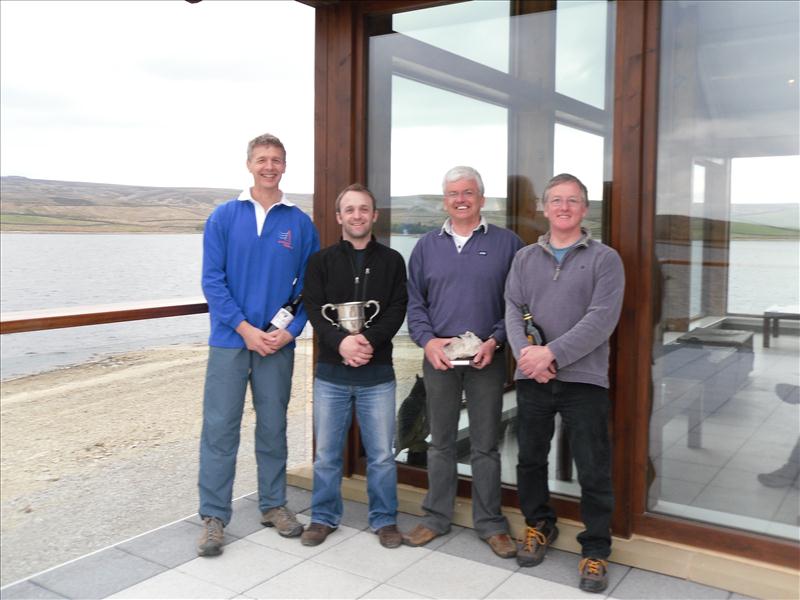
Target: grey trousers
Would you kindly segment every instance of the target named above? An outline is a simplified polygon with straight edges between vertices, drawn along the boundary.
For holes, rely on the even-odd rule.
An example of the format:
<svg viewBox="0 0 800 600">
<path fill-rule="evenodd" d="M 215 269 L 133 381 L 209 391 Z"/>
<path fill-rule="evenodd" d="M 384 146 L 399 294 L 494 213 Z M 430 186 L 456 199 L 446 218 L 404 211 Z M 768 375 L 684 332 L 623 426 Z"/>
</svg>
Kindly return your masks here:
<svg viewBox="0 0 800 600">
<path fill-rule="evenodd" d="M 423 361 L 424 382 L 426 391 L 428 416 L 432 440 L 428 452 L 428 491 L 422 506 L 425 513 L 423 525 L 440 534 L 448 532 L 452 520 L 457 489 L 457 467 L 456 442 L 462 395 L 462 390 L 466 396 L 471 447 L 473 526 L 478 536 L 484 539 L 499 533 L 509 533 L 508 522 L 501 512 L 501 469 L 498 442 L 505 375 L 505 355 L 503 351 L 496 353 L 491 365 L 480 370 L 469 366 L 459 366 L 444 372 L 434 369 L 427 360 Z"/>
</svg>

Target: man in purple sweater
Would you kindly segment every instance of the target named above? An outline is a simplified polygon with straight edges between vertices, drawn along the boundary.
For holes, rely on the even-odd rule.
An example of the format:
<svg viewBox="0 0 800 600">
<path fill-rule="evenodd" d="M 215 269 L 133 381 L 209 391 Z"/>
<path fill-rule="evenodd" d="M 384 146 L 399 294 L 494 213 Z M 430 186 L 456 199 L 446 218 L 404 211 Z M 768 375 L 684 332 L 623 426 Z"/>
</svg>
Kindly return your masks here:
<svg viewBox="0 0 800 600">
<path fill-rule="evenodd" d="M 560 413 L 566 426 L 581 488 L 581 514 L 586 530 L 577 535 L 583 551 L 580 566 L 580 589 L 599 593 L 607 587 L 607 559 L 611 551 L 610 523 L 613 507 L 608 420 L 609 411 L 608 380 L 609 339 L 618 322 L 624 293 L 624 270 L 618 252 L 592 239 L 581 223 L 589 208 L 587 188 L 574 175 L 562 174 L 550 179 L 543 192 L 543 211 L 551 226 L 548 232 L 516 255 L 506 282 L 506 323 L 509 342 L 516 358 L 518 460 L 517 481 L 520 506 L 528 526 L 516 560 L 522 566 L 535 566 L 541 563 L 549 546 L 557 537 L 556 514 L 549 505 L 548 457 L 556 413 Z M 544 334 L 545 345 L 530 344 L 522 317 L 525 305 Z"/>
<path fill-rule="evenodd" d="M 429 232 L 418 241 L 409 260 L 408 302 L 408 325 L 411 338 L 424 350 L 423 372 L 432 441 L 428 451 L 428 492 L 423 503 L 424 521 L 403 538 L 408 546 L 421 546 L 450 531 L 457 486 L 457 462 L 456 443 L 462 396 L 466 395 L 471 451 L 473 516 L 474 529 L 499 557 L 510 558 L 516 555 L 516 545 L 509 536 L 508 522 L 501 512 L 500 461 L 498 442 L 505 375 L 505 354 L 502 348 L 506 340 L 503 293 L 506 276 L 514 255 L 523 245 L 519 237 L 511 231 L 488 224 L 481 212 L 485 200 L 483 182 L 478 172 L 470 167 L 454 167 L 443 177 L 444 207 L 449 216 L 441 229 Z M 445 347 L 467 330 L 483 340 L 470 364 L 454 366 L 445 353 Z"/>
</svg>

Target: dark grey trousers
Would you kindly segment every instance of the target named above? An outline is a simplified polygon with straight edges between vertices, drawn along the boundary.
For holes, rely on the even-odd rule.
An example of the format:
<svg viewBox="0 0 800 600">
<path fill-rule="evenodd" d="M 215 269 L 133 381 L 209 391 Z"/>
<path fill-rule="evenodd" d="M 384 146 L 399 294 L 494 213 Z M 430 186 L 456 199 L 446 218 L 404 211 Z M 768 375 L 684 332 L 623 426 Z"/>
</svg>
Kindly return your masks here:
<svg viewBox="0 0 800 600">
<path fill-rule="evenodd" d="M 457 466 L 456 443 L 462 395 L 462 390 L 465 394 L 469 419 L 469 432 L 471 447 L 473 526 L 478 536 L 484 539 L 499 533 L 509 533 L 508 522 L 501 512 L 501 467 L 498 446 L 505 368 L 505 355 L 502 351 L 496 353 L 491 365 L 480 370 L 469 366 L 459 366 L 446 371 L 435 370 L 427 360 L 423 361 L 424 382 L 426 390 L 428 415 L 432 440 L 428 452 L 428 471 L 429 489 L 422 506 L 425 513 L 423 525 L 440 534 L 448 532 L 452 520 L 457 489 Z"/>
</svg>

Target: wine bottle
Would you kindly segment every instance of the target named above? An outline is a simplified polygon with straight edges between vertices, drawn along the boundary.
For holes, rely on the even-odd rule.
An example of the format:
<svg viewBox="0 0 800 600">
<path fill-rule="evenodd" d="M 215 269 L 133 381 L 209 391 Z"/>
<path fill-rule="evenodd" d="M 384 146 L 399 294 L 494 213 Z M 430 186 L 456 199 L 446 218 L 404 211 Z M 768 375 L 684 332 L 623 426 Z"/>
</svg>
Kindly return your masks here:
<svg viewBox="0 0 800 600">
<path fill-rule="evenodd" d="M 286 329 L 295 317 L 300 303 L 302 299 L 302 292 L 295 299 L 288 302 L 281 307 L 275 314 L 266 330 L 268 333 L 279 329 Z"/>
<path fill-rule="evenodd" d="M 522 317 L 525 324 L 525 332 L 530 344 L 535 345 L 544 345 L 546 342 L 544 334 L 540 327 L 535 323 L 529 309 L 528 305 L 524 304 L 521 307 Z"/>
</svg>

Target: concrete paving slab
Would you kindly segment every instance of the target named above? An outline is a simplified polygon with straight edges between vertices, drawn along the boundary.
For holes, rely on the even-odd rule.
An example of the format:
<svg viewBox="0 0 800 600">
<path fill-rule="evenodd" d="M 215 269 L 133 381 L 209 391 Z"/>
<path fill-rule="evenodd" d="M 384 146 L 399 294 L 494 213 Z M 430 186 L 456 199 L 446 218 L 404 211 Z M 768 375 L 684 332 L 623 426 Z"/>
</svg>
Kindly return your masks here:
<svg viewBox="0 0 800 600">
<path fill-rule="evenodd" d="M 361 597 L 362 600 L 382 600 L 405 599 L 423 599 L 428 597 L 386 584 L 381 584 Z"/>
<path fill-rule="evenodd" d="M 551 581 L 533 578 L 519 573 L 514 573 L 486 597 L 494 599 L 566 599 L 603 598 L 604 594 L 595 594 L 584 592 L 575 586 L 571 586 Z"/>
<path fill-rule="evenodd" d="M 434 598 L 483 598 L 497 587 L 511 575 L 509 571 L 477 562 L 439 552 L 433 552 L 424 560 L 416 562 L 385 583 Z"/>
<path fill-rule="evenodd" d="M 166 570 L 166 567 L 115 548 L 111 548 L 64 565 L 58 568 L 41 574 L 33 578 L 32 582 L 57 593 L 67 598 L 86 599 L 104 598 L 123 589 L 154 576 Z"/>
<path fill-rule="evenodd" d="M 169 568 L 173 568 L 190 560 L 197 558 L 197 542 L 203 530 L 195 524 L 186 521 L 182 521 L 156 530 L 120 544 L 118 548 L 139 557 L 162 565 Z"/>
<path fill-rule="evenodd" d="M 115 599 L 128 599 L 157 600 L 166 598 L 175 599 L 227 599 L 236 596 L 236 592 L 183 573 L 175 570 L 170 570 L 118 592 L 109 597 Z"/>
<path fill-rule="evenodd" d="M 377 586 L 375 581 L 342 571 L 311 561 L 305 561 L 244 593 L 247 597 L 265 599 L 338 598 L 358 598 Z"/>
<path fill-rule="evenodd" d="M 24 581 L 8 587 L 0 591 L 0 600 L 32 599 L 30 600 L 41 599 L 61 599 L 65 597 L 42 587 L 29 581 Z"/>
<path fill-rule="evenodd" d="M 516 571 L 519 567 L 515 558 L 501 558 L 494 553 L 488 544 L 477 536 L 474 531 L 468 530 L 464 530 L 464 532 L 441 545 L 437 550 L 448 554 L 464 558 L 492 566 L 505 569 L 512 571 Z"/>
<path fill-rule="evenodd" d="M 340 526 L 321 544 L 317 546 L 303 546 L 299 538 L 284 538 L 277 533 L 274 528 L 265 528 L 247 537 L 246 540 L 283 552 L 297 556 L 304 559 L 312 557 L 333 547 L 347 539 L 359 533 L 359 530 L 344 526 Z M 307 515 L 300 514 L 297 519 L 306 526 L 311 518 Z"/>
<path fill-rule="evenodd" d="M 200 557 L 176 568 L 181 572 L 222 587 L 241 593 L 290 568 L 301 561 L 299 557 L 285 553 L 245 540 L 239 540 L 226 547 L 222 555 L 210 558 Z"/>
<path fill-rule="evenodd" d="M 317 555 L 313 560 L 322 564 L 380 582 L 386 581 L 412 564 L 427 557 L 432 551 L 422 548 L 414 548 L 403 546 L 393 549 L 388 549 L 381 546 L 376 535 L 368 531 L 364 531 Z"/>
<path fill-rule="evenodd" d="M 653 600 L 681 598 L 690 598 L 694 600 L 707 599 L 728 599 L 729 591 L 718 589 L 681 579 L 639 569 L 632 569 L 619 584 L 613 590 L 609 597 L 613 598 L 637 600 L 643 598 L 647 598 Z"/>
<path fill-rule="evenodd" d="M 578 567 L 581 557 L 577 554 L 550 548 L 541 564 L 534 567 L 521 567 L 518 572 L 524 575 L 555 582 L 576 588 L 579 583 L 579 574 Z M 630 567 L 611 562 L 609 562 L 609 590 L 613 590 L 629 571 Z"/>
</svg>

